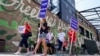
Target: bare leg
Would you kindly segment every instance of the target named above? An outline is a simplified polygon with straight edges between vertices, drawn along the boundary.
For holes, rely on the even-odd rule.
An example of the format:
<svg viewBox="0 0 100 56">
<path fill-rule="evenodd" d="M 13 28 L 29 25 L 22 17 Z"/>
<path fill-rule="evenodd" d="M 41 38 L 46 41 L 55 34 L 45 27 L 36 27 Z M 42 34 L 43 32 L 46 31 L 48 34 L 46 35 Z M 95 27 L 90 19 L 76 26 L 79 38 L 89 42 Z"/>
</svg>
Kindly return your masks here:
<svg viewBox="0 0 100 56">
<path fill-rule="evenodd" d="M 20 53 L 22 49 L 22 47 L 19 47 L 18 51 L 15 53 L 13 54 L 17 55 L 20 54 Z"/>
<path fill-rule="evenodd" d="M 47 52 L 47 50 L 46 39 L 44 38 L 42 39 L 42 43 L 44 50 L 44 55 L 46 56 Z"/>
<path fill-rule="evenodd" d="M 21 52 L 22 48 L 23 47 L 19 47 L 18 52 Z"/>
<path fill-rule="evenodd" d="M 50 51 L 52 54 L 52 48 L 50 46 Z"/>
<path fill-rule="evenodd" d="M 29 48 L 27 48 L 27 52 L 29 52 Z"/>
<path fill-rule="evenodd" d="M 47 47 L 47 54 L 49 51 L 49 47 Z"/>
<path fill-rule="evenodd" d="M 39 39 L 38 43 L 37 43 L 35 48 L 33 52 L 33 54 L 36 54 L 37 50 L 38 49 L 41 42 L 41 39 Z"/>
</svg>

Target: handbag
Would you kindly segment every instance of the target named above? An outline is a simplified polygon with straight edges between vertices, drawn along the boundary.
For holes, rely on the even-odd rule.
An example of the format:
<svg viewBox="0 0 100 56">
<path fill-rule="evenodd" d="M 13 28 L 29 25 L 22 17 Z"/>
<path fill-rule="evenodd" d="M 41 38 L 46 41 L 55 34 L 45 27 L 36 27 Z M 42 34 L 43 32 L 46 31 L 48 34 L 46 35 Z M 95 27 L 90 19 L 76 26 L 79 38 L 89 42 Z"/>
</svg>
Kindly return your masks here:
<svg viewBox="0 0 100 56">
<path fill-rule="evenodd" d="M 33 35 L 31 34 L 33 33 L 29 32 L 26 34 L 30 37 Z"/>
<path fill-rule="evenodd" d="M 64 41 L 63 43 L 63 47 L 67 47 L 68 44 L 67 41 Z"/>
</svg>

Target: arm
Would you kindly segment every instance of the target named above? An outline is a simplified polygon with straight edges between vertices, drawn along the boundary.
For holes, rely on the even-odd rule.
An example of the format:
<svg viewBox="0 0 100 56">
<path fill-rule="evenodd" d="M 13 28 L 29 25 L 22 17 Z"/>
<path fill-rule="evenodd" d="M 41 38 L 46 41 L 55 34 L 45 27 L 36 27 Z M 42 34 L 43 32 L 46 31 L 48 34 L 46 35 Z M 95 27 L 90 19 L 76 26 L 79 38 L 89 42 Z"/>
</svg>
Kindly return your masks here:
<svg viewBox="0 0 100 56">
<path fill-rule="evenodd" d="M 43 26 L 41 26 L 44 30 L 46 27 L 42 25 Z"/>
<path fill-rule="evenodd" d="M 54 40 L 54 36 L 52 32 L 52 39 L 50 40 Z"/>
<path fill-rule="evenodd" d="M 46 29 L 47 25 L 47 23 L 44 23 L 44 24 L 40 26 L 44 29 Z"/>
<path fill-rule="evenodd" d="M 30 33 L 31 31 L 31 26 L 29 24 L 27 27 L 26 25 L 26 31 L 27 29 Z"/>
<path fill-rule="evenodd" d="M 54 40 L 54 38 L 53 36 L 51 40 Z"/>
</svg>

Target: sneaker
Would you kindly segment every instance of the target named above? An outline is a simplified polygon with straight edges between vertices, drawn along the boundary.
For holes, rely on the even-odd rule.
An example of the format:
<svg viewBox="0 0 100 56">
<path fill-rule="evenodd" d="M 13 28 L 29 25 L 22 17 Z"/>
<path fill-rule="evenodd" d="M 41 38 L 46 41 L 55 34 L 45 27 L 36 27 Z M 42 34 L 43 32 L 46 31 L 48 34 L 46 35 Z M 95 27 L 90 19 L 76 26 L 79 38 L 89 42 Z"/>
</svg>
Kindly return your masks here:
<svg viewBox="0 0 100 56">
<path fill-rule="evenodd" d="M 40 55 L 43 56 L 44 56 L 44 54 Z"/>
<path fill-rule="evenodd" d="M 28 52 L 24 55 L 27 56 L 33 55 L 33 52 Z"/>
<path fill-rule="evenodd" d="M 15 55 L 19 55 L 20 53 L 18 50 L 15 54 L 14 52 Z"/>
<path fill-rule="evenodd" d="M 32 54 L 29 52 L 28 52 L 24 55 L 29 56 Z"/>
</svg>

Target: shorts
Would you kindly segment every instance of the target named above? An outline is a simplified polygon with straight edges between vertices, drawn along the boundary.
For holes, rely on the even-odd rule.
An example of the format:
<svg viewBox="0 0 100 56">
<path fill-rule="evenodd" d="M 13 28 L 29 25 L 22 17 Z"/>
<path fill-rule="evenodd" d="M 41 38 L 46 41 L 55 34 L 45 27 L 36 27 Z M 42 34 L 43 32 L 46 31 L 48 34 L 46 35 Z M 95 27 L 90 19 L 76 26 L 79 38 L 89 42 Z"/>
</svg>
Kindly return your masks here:
<svg viewBox="0 0 100 56">
<path fill-rule="evenodd" d="M 52 47 L 52 43 L 47 43 L 48 48 L 49 47 Z"/>
<path fill-rule="evenodd" d="M 40 32 L 39 38 L 46 38 L 47 33 L 42 32 L 41 34 Z"/>
</svg>

